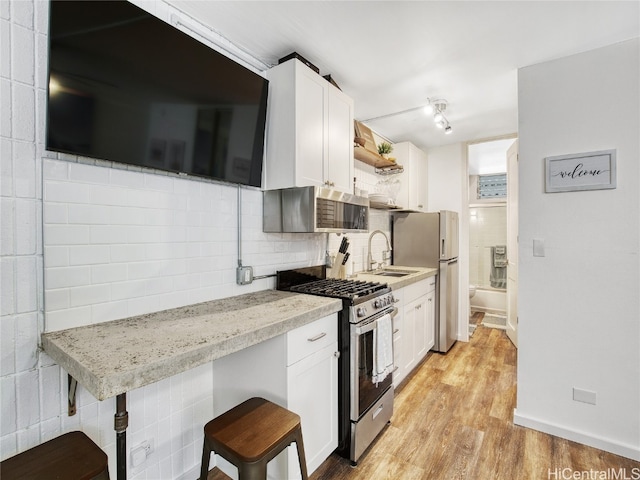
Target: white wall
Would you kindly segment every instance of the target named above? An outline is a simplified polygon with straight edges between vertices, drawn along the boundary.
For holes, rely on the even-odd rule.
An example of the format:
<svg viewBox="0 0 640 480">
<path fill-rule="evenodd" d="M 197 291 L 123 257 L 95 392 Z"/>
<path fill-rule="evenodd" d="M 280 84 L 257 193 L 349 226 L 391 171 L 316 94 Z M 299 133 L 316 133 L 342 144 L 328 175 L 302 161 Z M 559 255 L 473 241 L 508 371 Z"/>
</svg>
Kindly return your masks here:
<svg viewBox="0 0 640 480">
<path fill-rule="evenodd" d="M 77 400 L 78 414 L 67 417 L 66 373 L 37 347 L 46 321 L 49 330 L 89 323 L 272 287 L 274 279 L 261 280 L 243 288 L 235 284 L 237 191 L 235 187 L 115 165 L 44 151 L 48 1 L 0 1 L 0 102 L 0 158 L 1 244 L 0 390 L 1 394 L 0 460 L 76 428 L 84 431 L 108 454 L 111 476 L 115 476 L 114 398 L 98 402 L 80 386 Z M 146 439 L 154 439 L 155 451 L 140 469 L 128 472 L 131 479 L 179 478 L 199 470 L 203 424 L 213 416 L 212 371 L 211 363 L 127 394 L 130 423 L 127 433 L 129 448 Z M 248 188 L 242 190 L 243 264 L 254 266 L 256 275 L 270 274 L 280 269 L 323 262 L 325 248 L 336 249 L 340 239 L 337 235 L 264 234 L 261 227 L 262 199 L 260 191 Z M 357 267 L 362 264 L 368 234 L 359 234 L 352 237 L 352 252 Z M 388 231 L 388 213 L 372 212 L 370 226 Z M 357 173 L 363 184 L 374 184 L 377 177 L 367 170 Z M 385 242 L 377 237 L 372 249 L 378 259 Z M 161 3 L 144 2 L 142 6 L 160 10 Z M 48 247 L 43 256 L 43 220 Z M 72 272 L 80 273 L 80 283 Z"/>
<path fill-rule="evenodd" d="M 640 461 L 640 384 L 639 225 L 640 91 L 640 41 L 636 39 L 589 52 L 521 69 L 519 73 L 519 168 L 520 202 L 518 395 L 515 422 L 632 458 Z M 604 150 L 617 149 L 617 189 L 544 194 L 544 158 L 548 156 Z M 574 387 L 597 393 L 597 405 L 574 401 L 571 394 Z M 546 256 L 533 258 L 532 239 L 544 239 Z"/>
<path fill-rule="evenodd" d="M 459 310 L 458 340 L 468 341 L 469 304 L 468 297 L 469 273 L 469 253 L 467 248 L 469 240 L 468 220 L 469 216 L 468 203 L 468 176 L 466 162 L 466 144 L 454 144 L 427 150 L 428 164 L 428 210 L 433 212 L 441 210 L 450 210 L 458 212 L 460 225 L 459 236 Z"/>
</svg>

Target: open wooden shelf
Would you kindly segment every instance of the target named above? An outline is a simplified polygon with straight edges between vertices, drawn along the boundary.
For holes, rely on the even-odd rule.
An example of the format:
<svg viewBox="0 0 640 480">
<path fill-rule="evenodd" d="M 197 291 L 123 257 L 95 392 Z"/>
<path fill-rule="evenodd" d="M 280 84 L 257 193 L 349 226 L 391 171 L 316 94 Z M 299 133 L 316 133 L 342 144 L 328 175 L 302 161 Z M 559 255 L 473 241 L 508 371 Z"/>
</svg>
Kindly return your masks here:
<svg viewBox="0 0 640 480">
<path fill-rule="evenodd" d="M 357 145 L 354 145 L 354 158 L 377 169 L 392 170 L 402 170 L 403 167 L 394 162 L 388 160 L 384 158 L 380 155 Z"/>
</svg>

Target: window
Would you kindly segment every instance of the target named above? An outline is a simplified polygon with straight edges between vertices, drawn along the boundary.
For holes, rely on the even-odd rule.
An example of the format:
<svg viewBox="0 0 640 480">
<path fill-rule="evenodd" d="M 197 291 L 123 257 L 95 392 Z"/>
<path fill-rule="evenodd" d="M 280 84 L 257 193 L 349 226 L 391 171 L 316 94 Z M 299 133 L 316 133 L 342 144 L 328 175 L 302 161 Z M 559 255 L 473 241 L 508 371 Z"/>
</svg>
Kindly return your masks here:
<svg viewBox="0 0 640 480">
<path fill-rule="evenodd" d="M 489 175 L 482 175 L 478 177 L 478 199 L 505 198 L 507 193 L 506 189 L 507 183 L 506 172 L 505 174 Z"/>
</svg>

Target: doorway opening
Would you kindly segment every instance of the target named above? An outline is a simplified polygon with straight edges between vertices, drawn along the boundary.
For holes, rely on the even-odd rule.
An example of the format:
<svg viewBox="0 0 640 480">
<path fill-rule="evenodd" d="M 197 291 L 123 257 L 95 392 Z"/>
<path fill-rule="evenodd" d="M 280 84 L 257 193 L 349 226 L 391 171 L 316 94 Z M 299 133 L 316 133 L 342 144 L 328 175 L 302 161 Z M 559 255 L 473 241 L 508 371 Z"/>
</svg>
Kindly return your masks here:
<svg viewBox="0 0 640 480">
<path fill-rule="evenodd" d="M 486 140 L 467 144 L 469 199 L 469 335 L 472 335 L 478 325 L 507 330 L 509 310 L 509 298 L 508 263 L 514 243 L 508 239 L 514 227 L 509 223 L 514 221 L 509 206 L 508 189 L 511 183 L 517 183 L 517 176 L 513 179 L 509 177 L 508 153 L 516 141 L 515 135 L 504 138 Z M 518 251 L 513 251 L 515 257 Z"/>
</svg>

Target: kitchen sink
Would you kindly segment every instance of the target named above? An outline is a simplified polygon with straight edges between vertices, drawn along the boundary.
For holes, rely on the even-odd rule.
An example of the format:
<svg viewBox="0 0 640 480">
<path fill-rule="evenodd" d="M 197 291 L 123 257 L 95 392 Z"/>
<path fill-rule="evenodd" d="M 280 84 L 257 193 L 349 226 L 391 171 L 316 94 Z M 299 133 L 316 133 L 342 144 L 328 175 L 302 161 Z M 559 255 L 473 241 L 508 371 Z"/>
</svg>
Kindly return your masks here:
<svg viewBox="0 0 640 480">
<path fill-rule="evenodd" d="M 383 269 L 382 270 L 374 272 L 372 272 L 373 275 L 380 276 L 399 277 L 403 277 L 417 272 L 416 271 L 408 270 Z"/>
</svg>

